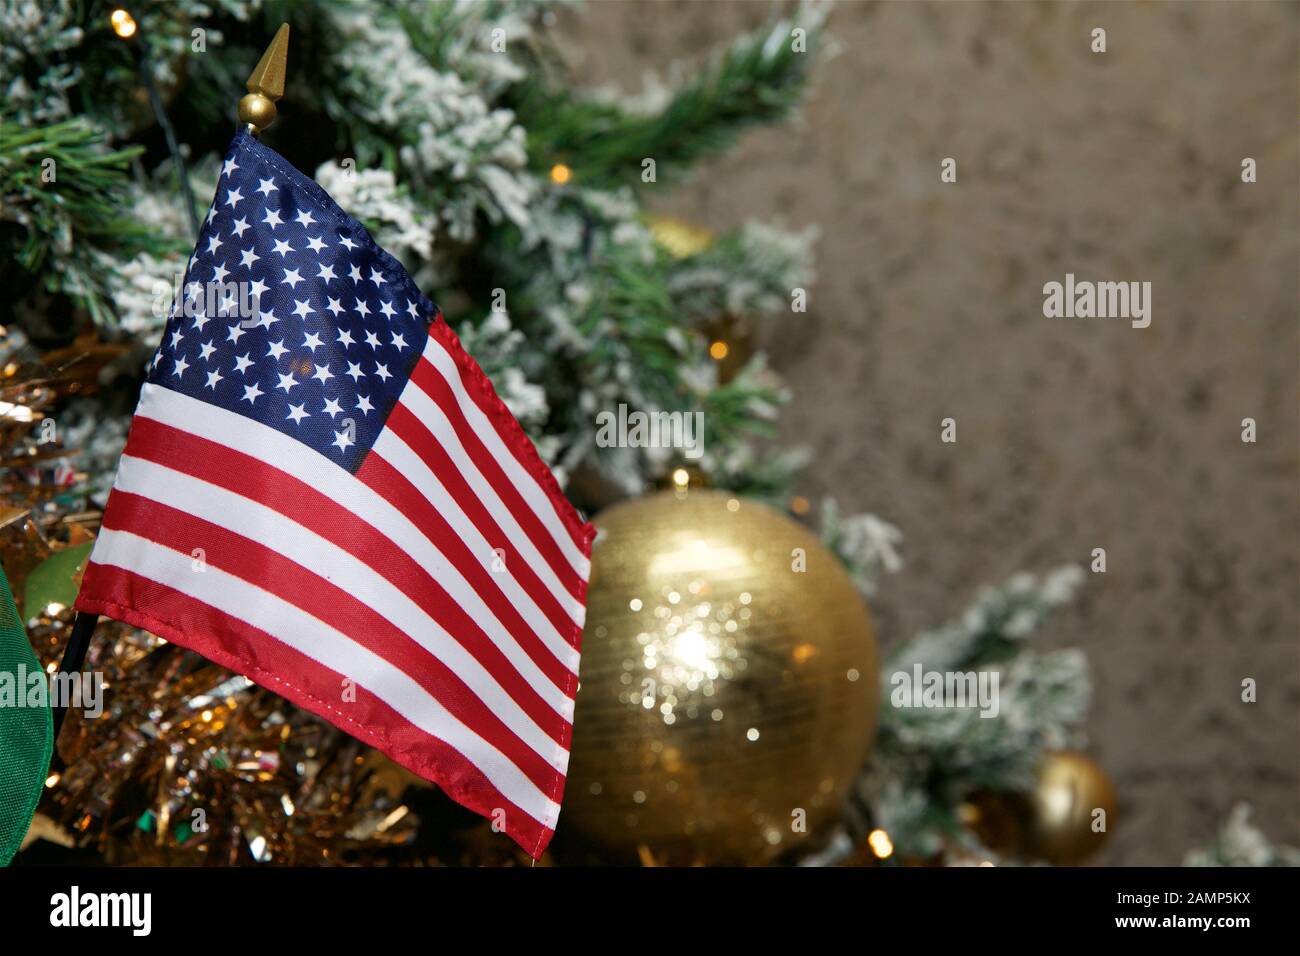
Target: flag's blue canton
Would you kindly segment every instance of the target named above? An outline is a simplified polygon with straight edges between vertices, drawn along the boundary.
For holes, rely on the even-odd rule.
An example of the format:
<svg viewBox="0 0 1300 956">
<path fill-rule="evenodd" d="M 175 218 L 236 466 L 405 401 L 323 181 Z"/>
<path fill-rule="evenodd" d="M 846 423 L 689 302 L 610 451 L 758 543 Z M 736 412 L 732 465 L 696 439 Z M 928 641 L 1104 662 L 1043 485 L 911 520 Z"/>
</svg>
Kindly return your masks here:
<svg viewBox="0 0 1300 956">
<path fill-rule="evenodd" d="M 363 227 L 342 211 L 321 188 L 278 155 L 241 130 L 228 151 L 214 200 L 184 278 L 182 308 L 174 308 L 149 374 L 150 381 L 264 423 L 295 438 L 349 470 L 356 471 L 376 438 L 423 348 L 437 308 L 417 290 L 402 266 L 377 246 Z M 236 314 L 240 302 L 249 303 L 256 297 L 257 307 L 248 317 Z"/>
</svg>

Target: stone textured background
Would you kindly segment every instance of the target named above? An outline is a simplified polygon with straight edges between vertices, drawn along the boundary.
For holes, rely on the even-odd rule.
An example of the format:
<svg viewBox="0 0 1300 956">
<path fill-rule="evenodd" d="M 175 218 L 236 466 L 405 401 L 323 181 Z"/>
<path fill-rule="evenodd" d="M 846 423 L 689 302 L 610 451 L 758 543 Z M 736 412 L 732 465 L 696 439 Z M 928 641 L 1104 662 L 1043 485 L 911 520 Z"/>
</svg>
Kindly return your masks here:
<svg viewBox="0 0 1300 956">
<path fill-rule="evenodd" d="M 1300 775 L 1300 642 L 1298 450 L 1300 235 L 1297 132 L 1300 29 L 1296 4 L 845 3 L 833 8 L 829 25 L 841 52 L 823 67 L 799 123 L 749 133 L 734 151 L 680 181 L 661 164 L 653 207 L 720 229 L 757 217 L 823 229 L 810 311 L 764 331 L 764 341 L 797 396 L 784 419 L 784 439 L 815 450 L 803 493 L 834 493 L 848 510 L 872 510 L 905 529 L 907 569 L 885 583 L 873 606 L 884 643 L 956 614 L 981 585 L 1108 549 L 1109 573 L 1091 577 L 1081 602 L 1054 618 L 1043 642 L 1087 649 L 1096 683 L 1089 745 L 1115 779 L 1122 803 L 1116 835 L 1102 862 L 1127 865 L 1178 864 L 1187 848 L 1207 842 L 1236 800 L 1253 801 L 1257 820 L 1273 838 L 1296 842 Z M 561 21 L 580 76 L 592 84 L 639 90 L 644 72 L 701 56 L 739 30 L 762 23 L 771 8 L 760 2 L 599 2 Z M 1069 272 L 1090 279 L 1153 282 L 1153 325 L 1141 331 L 1120 320 L 1044 319 L 1041 286 Z M 1107 28 L 1109 53 L 1089 52 L 1091 27 Z M 940 184 L 939 162 L 957 158 L 959 184 Z M 957 445 L 939 443 L 940 419 L 957 418 Z M 1244 416 L 1260 422 L 1257 445 L 1239 441 Z M 1259 703 L 1240 703 L 1240 680 L 1259 681 Z M 1260 182 L 1241 184 L 1240 161 L 1257 159 Z"/>
</svg>

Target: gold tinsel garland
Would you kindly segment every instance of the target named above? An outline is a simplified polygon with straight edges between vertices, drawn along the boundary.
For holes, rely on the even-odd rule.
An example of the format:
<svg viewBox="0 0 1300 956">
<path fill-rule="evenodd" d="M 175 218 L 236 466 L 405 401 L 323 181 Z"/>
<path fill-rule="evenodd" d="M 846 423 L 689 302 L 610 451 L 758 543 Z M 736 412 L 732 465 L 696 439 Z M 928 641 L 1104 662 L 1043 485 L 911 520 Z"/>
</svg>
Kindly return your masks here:
<svg viewBox="0 0 1300 956">
<path fill-rule="evenodd" d="M 97 631 L 87 666 L 102 673 L 108 689 L 105 715 L 92 721 L 72 712 L 60 740 L 60 754 L 68 764 L 50 788 L 42 809 L 113 863 L 319 864 L 368 861 L 368 855 L 413 843 L 419 820 L 402 801 L 402 790 L 386 784 L 391 771 L 364 746 L 243 678 L 137 629 L 104 620 Z M 48 623 L 52 662 L 68 630 L 67 612 Z M 40 637 L 46 628 L 38 625 L 32 636 Z"/>
</svg>

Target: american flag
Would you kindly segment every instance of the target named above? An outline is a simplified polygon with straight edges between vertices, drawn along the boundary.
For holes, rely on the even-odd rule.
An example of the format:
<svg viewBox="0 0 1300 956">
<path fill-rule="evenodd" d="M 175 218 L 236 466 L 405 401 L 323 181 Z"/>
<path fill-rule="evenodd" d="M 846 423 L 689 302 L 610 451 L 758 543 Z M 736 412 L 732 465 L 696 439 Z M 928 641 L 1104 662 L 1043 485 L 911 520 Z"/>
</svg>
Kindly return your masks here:
<svg viewBox="0 0 1300 956">
<path fill-rule="evenodd" d="M 593 528 L 582 521 L 487 378 L 406 272 L 312 180 L 245 132 L 238 133 L 225 160 L 215 196 L 143 390 L 76 607 L 141 627 L 239 672 L 384 752 L 499 826 L 535 858 L 543 852 L 556 825 L 568 759 Z"/>
</svg>

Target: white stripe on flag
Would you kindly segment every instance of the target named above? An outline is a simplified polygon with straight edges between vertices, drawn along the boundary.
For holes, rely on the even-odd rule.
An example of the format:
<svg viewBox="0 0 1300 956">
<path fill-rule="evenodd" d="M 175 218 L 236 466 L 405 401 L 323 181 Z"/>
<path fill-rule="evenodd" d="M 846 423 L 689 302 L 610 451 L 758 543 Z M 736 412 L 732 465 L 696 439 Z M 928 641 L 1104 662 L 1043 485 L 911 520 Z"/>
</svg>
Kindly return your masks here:
<svg viewBox="0 0 1300 956">
<path fill-rule="evenodd" d="M 392 664 L 296 606 L 237 577 L 210 566 L 203 574 L 192 573 L 192 557 L 126 532 L 101 529 L 93 561 L 121 568 L 170 587 L 267 633 L 324 666 L 355 681 L 421 730 L 451 746 L 475 766 L 502 795 L 547 828 L 553 830 L 560 808 L 502 753 L 456 718 L 414 680 Z"/>
<path fill-rule="evenodd" d="M 550 564 L 541 554 L 528 534 L 521 526 L 513 513 L 469 455 L 442 407 L 413 381 L 409 381 L 398 400 L 432 435 L 434 439 L 447 453 L 453 464 L 490 515 L 576 623 L 581 626 L 586 610 L 566 589 Z M 396 465 L 392 459 L 401 453 L 393 444 L 401 439 L 391 429 L 385 429 L 372 447 L 380 456 Z"/>
<path fill-rule="evenodd" d="M 549 531 L 569 562 L 585 581 L 590 572 L 590 561 L 577 546 L 546 491 L 524 467 L 502 439 L 494 426 L 467 392 L 454 359 L 432 333 L 428 338 L 423 355 L 448 383 L 457 399 L 467 421 L 493 458 L 498 461 L 510 482 L 514 485 Z M 409 383 L 405 391 L 411 391 Z"/>
<path fill-rule="evenodd" d="M 385 430 L 374 445 L 373 452 L 388 462 L 412 484 L 434 509 L 440 513 L 474 555 L 492 555 L 491 546 L 471 520 L 465 515 L 452 495 L 445 489 L 422 459 L 391 430 Z M 489 572 L 527 623 L 557 658 L 567 659 L 574 650 L 511 573 L 508 561 L 503 570 Z M 562 604 L 568 606 L 574 603 L 569 594 L 557 595 Z"/>
</svg>

